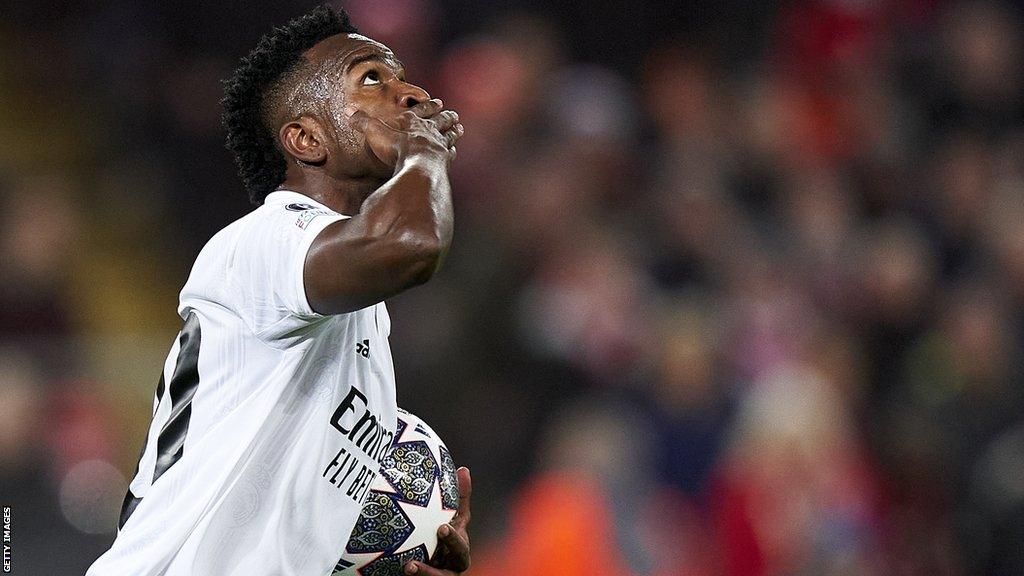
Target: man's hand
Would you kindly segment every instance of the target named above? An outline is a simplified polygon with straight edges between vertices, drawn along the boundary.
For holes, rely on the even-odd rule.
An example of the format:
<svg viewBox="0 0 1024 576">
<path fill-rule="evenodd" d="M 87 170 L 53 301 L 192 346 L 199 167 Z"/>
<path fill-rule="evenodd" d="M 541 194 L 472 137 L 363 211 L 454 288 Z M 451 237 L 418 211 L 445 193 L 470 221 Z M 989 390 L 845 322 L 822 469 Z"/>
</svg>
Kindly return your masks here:
<svg viewBox="0 0 1024 576">
<path fill-rule="evenodd" d="M 430 565 L 415 561 L 408 562 L 404 568 L 406 574 L 414 574 L 422 576 L 451 576 L 468 570 L 470 565 L 470 554 L 467 527 L 471 517 L 470 500 L 472 489 L 470 472 L 466 467 L 460 467 L 457 471 L 459 490 L 459 503 L 457 512 L 450 523 L 438 528 L 439 543 L 437 551 L 432 559 Z"/>
<path fill-rule="evenodd" d="M 403 158 L 419 153 L 433 153 L 446 156 L 448 164 L 455 156 L 455 143 L 464 134 L 464 127 L 459 121 L 459 115 L 454 110 L 443 110 L 443 102 L 436 98 L 416 105 L 388 121 L 377 118 L 373 118 L 361 111 L 357 111 L 349 118 L 352 127 L 364 135 L 369 152 L 383 164 L 394 169 Z"/>
</svg>

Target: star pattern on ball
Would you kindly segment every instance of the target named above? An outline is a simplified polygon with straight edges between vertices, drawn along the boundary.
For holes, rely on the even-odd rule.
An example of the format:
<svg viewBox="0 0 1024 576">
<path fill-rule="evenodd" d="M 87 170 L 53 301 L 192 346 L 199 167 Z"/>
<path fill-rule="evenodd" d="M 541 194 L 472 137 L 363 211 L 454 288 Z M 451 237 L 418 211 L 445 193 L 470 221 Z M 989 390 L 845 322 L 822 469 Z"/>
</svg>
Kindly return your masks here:
<svg viewBox="0 0 1024 576">
<path fill-rule="evenodd" d="M 412 503 L 396 502 L 408 518 L 413 531 L 406 537 L 406 541 L 427 543 L 428 549 L 433 550 L 437 543 L 437 530 L 439 526 L 435 524 L 438 514 L 443 513 L 440 493 L 438 483 L 435 481 L 430 498 L 426 506 L 420 506 Z"/>
</svg>

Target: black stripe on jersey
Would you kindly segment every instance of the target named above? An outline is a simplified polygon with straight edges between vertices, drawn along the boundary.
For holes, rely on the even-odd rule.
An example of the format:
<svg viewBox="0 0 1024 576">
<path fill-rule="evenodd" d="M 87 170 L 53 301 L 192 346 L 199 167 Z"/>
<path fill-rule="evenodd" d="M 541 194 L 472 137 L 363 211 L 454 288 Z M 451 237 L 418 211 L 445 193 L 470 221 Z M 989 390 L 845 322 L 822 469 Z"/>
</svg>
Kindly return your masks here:
<svg viewBox="0 0 1024 576">
<path fill-rule="evenodd" d="M 164 379 L 163 372 L 161 372 L 161 377 L 160 377 L 156 391 L 156 395 L 157 405 L 162 400 L 165 388 L 165 383 Z"/>
<path fill-rule="evenodd" d="M 171 394 L 172 411 L 158 438 L 158 451 L 153 478 L 153 482 L 182 456 L 184 440 L 191 413 L 191 401 L 199 382 L 198 367 L 198 360 L 201 332 L 198 317 L 192 311 L 187 317 L 182 330 L 179 334 L 179 352 L 174 373 L 169 385 L 165 386 L 165 378 L 162 370 L 156 392 L 157 403 L 162 402 L 165 389 Z M 118 529 L 122 528 L 141 501 L 142 497 L 136 497 L 129 487 L 124 498 L 119 516 Z M 138 473 L 139 465 L 147 447 L 149 434 L 148 430 L 139 455 L 134 478 Z"/>
<path fill-rule="evenodd" d="M 118 530 L 122 528 L 141 501 L 141 498 L 136 497 L 129 487 L 126 491 L 119 517 Z M 136 467 L 135 472 L 132 476 L 132 480 L 138 475 L 139 465 L 148 444 L 148 438 L 149 434 L 148 429 L 140 451 Z M 159 383 L 159 388 L 163 388 L 164 380 L 162 372 Z"/>
<path fill-rule="evenodd" d="M 190 312 L 181 331 L 179 353 L 175 369 L 166 391 L 171 400 L 171 413 L 162 428 L 157 441 L 157 455 L 153 478 L 153 483 L 181 458 L 191 414 L 191 403 L 199 383 L 198 363 L 201 338 L 201 331 L 198 317 L 194 312 Z"/>
<path fill-rule="evenodd" d="M 124 525 L 130 517 L 139 503 L 141 503 L 142 498 L 136 497 L 129 487 L 123 501 L 118 524 L 118 530 L 122 529 Z"/>
</svg>

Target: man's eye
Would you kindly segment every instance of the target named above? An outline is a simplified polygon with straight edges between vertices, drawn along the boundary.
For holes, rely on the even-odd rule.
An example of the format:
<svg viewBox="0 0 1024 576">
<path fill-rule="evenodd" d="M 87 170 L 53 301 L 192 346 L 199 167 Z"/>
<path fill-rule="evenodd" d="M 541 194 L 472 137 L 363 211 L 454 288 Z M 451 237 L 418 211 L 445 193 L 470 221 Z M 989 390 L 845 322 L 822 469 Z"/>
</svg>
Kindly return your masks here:
<svg viewBox="0 0 1024 576">
<path fill-rule="evenodd" d="M 380 84 L 380 77 L 377 71 L 371 70 L 364 75 L 362 79 L 362 85 L 371 85 Z"/>
</svg>

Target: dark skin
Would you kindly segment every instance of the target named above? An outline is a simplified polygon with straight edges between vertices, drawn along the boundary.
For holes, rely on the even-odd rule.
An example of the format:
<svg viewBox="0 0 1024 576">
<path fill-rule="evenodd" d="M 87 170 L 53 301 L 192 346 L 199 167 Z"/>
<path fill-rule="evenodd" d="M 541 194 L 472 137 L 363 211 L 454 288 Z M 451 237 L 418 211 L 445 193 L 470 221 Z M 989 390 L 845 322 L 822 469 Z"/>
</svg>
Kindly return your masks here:
<svg viewBox="0 0 1024 576">
<path fill-rule="evenodd" d="M 303 55 L 318 71 L 316 79 L 296 97 L 305 99 L 307 112 L 294 118 L 282 111 L 277 118 L 279 143 L 288 161 L 286 179 L 278 188 L 297 191 L 351 218 L 328 225 L 312 243 L 303 268 L 307 299 L 314 310 L 323 314 L 337 314 L 362 309 L 430 279 L 440 266 L 452 242 L 453 216 L 448 169 L 456 154 L 455 144 L 465 131 L 456 114 L 419 87 L 405 81 L 404 69 L 388 47 L 357 34 L 340 34 L 321 41 Z M 467 528 L 470 517 L 471 478 L 467 468 L 457 470 L 460 495 L 458 511 L 451 522 L 438 528 L 439 546 L 430 563 L 408 562 L 405 573 L 429 576 L 452 576 L 469 569 L 470 555 Z"/>
<path fill-rule="evenodd" d="M 456 112 L 444 109 L 441 100 L 432 100 L 425 90 L 404 81 L 404 70 L 388 48 L 367 38 L 352 34 L 329 37 L 307 51 L 306 56 L 330 82 L 313 83 L 311 113 L 282 121 L 277 135 L 288 160 L 286 179 L 280 187 L 301 192 L 339 212 L 354 216 L 331 225 L 316 238 L 307 255 L 304 275 L 307 297 L 314 310 L 326 314 L 337 314 L 362 309 L 430 279 L 442 262 L 452 241 L 453 218 L 448 168 L 455 155 L 455 143 L 464 131 Z"/>
</svg>

